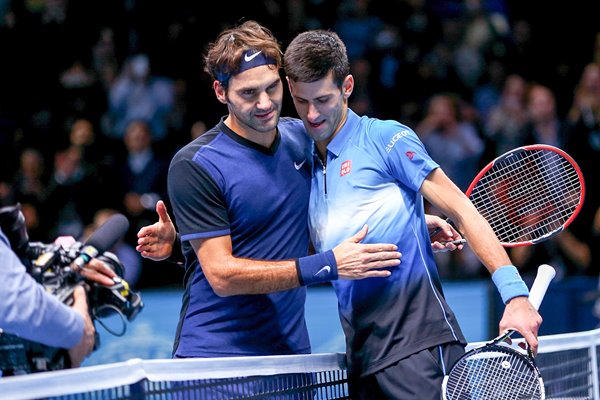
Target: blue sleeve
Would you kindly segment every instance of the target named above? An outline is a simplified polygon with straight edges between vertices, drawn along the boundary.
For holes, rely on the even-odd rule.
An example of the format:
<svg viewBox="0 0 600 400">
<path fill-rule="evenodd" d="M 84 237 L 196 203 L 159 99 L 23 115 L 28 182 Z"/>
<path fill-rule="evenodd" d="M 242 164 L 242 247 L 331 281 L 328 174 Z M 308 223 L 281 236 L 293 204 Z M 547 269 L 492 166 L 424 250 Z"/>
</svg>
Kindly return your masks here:
<svg viewBox="0 0 600 400">
<path fill-rule="evenodd" d="M 403 184 L 415 191 L 419 191 L 422 184 L 425 179 L 433 169 L 440 167 L 429 155 L 420 139 L 414 131 L 408 127 L 399 123 L 392 121 L 376 121 L 371 128 L 371 132 L 370 137 L 374 138 L 376 151 L 380 153 L 386 168 L 393 177 Z"/>
<path fill-rule="evenodd" d="M 172 205 L 177 227 L 183 241 L 226 235 L 230 234 L 230 227 L 227 207 L 223 198 L 223 194 L 218 185 L 206 170 L 197 163 L 184 155 L 177 154 L 171 163 L 168 174 L 168 193 Z"/>
<path fill-rule="evenodd" d="M 84 329 L 84 322 L 82 317 L 74 310 L 58 301 L 56 297 L 50 294 L 27 273 L 24 266 L 10 248 L 4 235 L 0 230 L 0 283 L 0 298 L 2 302 L 0 306 L 0 328 L 8 333 L 13 334 L 25 339 L 41 343 L 52 347 L 71 348 L 81 340 Z"/>
</svg>

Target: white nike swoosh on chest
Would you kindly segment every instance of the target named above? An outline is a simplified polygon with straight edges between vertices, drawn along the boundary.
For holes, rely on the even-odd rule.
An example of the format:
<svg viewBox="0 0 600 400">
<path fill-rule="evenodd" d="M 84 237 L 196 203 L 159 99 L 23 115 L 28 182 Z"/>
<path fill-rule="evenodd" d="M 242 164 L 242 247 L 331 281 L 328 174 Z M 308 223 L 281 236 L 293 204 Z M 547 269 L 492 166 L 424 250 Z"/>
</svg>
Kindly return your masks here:
<svg viewBox="0 0 600 400">
<path fill-rule="evenodd" d="M 305 164 L 306 160 L 306 159 L 301 162 L 299 163 L 294 162 L 294 166 L 296 170 L 298 170 Z"/>
</svg>

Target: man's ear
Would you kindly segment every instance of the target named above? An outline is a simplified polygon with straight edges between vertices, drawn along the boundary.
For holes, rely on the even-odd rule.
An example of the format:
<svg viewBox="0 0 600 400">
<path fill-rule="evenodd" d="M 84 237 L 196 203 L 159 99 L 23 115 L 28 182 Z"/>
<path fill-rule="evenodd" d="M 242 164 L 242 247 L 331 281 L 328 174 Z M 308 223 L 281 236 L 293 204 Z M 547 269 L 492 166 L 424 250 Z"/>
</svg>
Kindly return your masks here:
<svg viewBox="0 0 600 400">
<path fill-rule="evenodd" d="M 353 77 L 350 73 L 344 80 L 342 87 L 344 98 L 347 99 L 349 98 L 353 91 L 354 85 L 354 79 Z"/>
<path fill-rule="evenodd" d="M 225 88 L 219 81 L 215 80 L 213 83 L 213 88 L 215 92 L 216 97 L 218 101 L 224 104 L 227 104 L 226 94 L 226 90 Z"/>
</svg>

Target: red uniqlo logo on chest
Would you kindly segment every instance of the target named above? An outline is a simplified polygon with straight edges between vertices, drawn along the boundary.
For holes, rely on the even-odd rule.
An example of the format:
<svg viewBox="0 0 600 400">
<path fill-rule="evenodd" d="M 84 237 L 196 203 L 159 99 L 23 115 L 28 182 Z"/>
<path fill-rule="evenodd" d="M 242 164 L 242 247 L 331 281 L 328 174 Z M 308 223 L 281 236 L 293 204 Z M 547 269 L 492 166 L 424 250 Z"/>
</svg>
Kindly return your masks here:
<svg viewBox="0 0 600 400">
<path fill-rule="evenodd" d="M 343 176 L 351 172 L 351 160 L 346 160 L 348 161 L 344 161 L 341 165 L 340 174 L 340 176 Z"/>
</svg>

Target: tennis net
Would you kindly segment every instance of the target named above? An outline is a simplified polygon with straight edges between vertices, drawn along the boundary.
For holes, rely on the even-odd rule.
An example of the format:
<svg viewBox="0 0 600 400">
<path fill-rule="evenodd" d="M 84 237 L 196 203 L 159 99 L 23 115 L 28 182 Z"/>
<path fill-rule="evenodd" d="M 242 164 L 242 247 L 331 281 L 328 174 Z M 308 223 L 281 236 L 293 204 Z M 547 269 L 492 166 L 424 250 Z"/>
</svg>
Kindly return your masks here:
<svg viewBox="0 0 600 400">
<path fill-rule="evenodd" d="M 125 362 L 10 377 L 0 378 L 0 398 L 4 400 L 47 399 L 81 400 L 94 399 L 111 400 L 214 399 L 270 399 L 279 400 L 348 399 L 344 355 L 339 353 L 305 355 L 215 358 L 205 359 L 148 360 L 134 359 Z"/>
<path fill-rule="evenodd" d="M 292 399 L 297 400 L 348 399 L 345 355 L 338 353 L 307 355 L 166 360 L 162 359 L 152 360 L 133 359 L 124 362 L 4 378 L 0 378 L 0 398 L 7 400 L 54 399 L 67 400 L 101 400 L 226 399 Z M 539 353 L 536 362 L 543 376 L 547 398 L 556 400 L 577 399 L 587 399 L 600 400 L 598 353 L 600 349 L 600 329 L 590 331 L 540 337 Z M 471 348 L 482 343 L 471 343 Z"/>
</svg>

